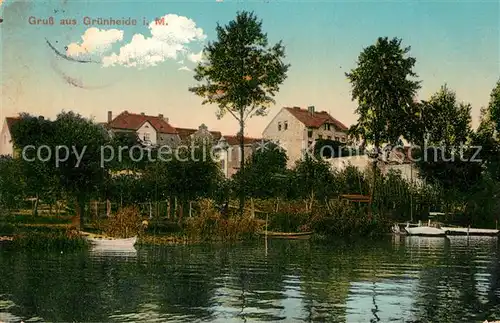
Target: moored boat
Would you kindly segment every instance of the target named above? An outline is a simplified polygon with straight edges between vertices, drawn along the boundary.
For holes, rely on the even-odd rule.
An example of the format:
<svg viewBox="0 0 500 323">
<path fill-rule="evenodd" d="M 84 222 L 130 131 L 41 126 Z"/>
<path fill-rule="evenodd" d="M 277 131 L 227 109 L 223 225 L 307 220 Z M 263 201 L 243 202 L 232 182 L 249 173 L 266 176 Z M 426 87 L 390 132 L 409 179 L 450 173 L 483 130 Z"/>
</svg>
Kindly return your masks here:
<svg viewBox="0 0 500 323">
<path fill-rule="evenodd" d="M 286 239 L 308 239 L 312 236 L 312 232 L 294 232 L 296 233 L 290 232 L 280 232 L 264 231 L 259 234 L 261 235 L 269 237 L 267 238 Z"/>
<path fill-rule="evenodd" d="M 112 250 L 133 249 L 137 241 L 137 236 L 129 238 L 114 238 L 101 235 L 96 235 L 89 233 L 81 232 L 93 246 L 100 249 L 114 249 Z"/>
<path fill-rule="evenodd" d="M 446 235 L 445 231 L 440 228 L 429 226 L 420 226 L 412 227 L 408 226 L 404 229 L 407 231 L 408 235 L 423 236 L 446 236 Z"/>
</svg>

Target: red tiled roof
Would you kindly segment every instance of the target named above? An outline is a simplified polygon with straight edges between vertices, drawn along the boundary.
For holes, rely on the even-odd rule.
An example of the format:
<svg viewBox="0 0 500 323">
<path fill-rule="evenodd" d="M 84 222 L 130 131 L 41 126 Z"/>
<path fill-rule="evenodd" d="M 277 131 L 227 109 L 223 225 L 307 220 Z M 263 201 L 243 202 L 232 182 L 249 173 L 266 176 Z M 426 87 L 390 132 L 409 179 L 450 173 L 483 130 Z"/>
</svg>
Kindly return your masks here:
<svg viewBox="0 0 500 323">
<path fill-rule="evenodd" d="M 113 119 L 108 125 L 111 129 L 137 130 L 146 122 L 148 122 L 153 126 L 156 131 L 160 133 L 171 134 L 177 134 L 177 130 L 173 127 L 166 121 L 162 118 L 158 116 L 151 116 L 139 114 L 135 114 L 129 113 L 125 111 Z"/>
<path fill-rule="evenodd" d="M 7 126 L 9 131 L 10 133 L 11 131 L 12 125 L 19 121 L 21 119 L 18 117 L 6 117 Z"/>
<path fill-rule="evenodd" d="M 181 140 L 185 140 L 189 138 L 189 136 L 193 134 L 199 130 L 200 129 L 181 128 L 175 128 L 177 131 Z M 212 135 L 214 140 L 219 140 L 222 136 L 221 132 L 217 131 L 209 131 Z"/>
<path fill-rule="evenodd" d="M 232 146 L 235 146 L 240 144 L 240 141 L 238 136 L 234 136 L 224 135 L 223 137 L 225 138 L 227 143 Z M 259 142 L 263 139 L 257 138 L 244 137 L 244 144 L 247 145 Z"/>
<path fill-rule="evenodd" d="M 317 128 L 321 126 L 326 123 L 332 124 L 340 130 L 342 131 L 346 131 L 349 129 L 345 125 L 336 119 L 331 116 L 330 114 L 325 111 L 310 113 L 307 109 L 303 109 L 296 107 L 285 107 L 290 113 L 300 121 L 307 127 Z"/>
</svg>

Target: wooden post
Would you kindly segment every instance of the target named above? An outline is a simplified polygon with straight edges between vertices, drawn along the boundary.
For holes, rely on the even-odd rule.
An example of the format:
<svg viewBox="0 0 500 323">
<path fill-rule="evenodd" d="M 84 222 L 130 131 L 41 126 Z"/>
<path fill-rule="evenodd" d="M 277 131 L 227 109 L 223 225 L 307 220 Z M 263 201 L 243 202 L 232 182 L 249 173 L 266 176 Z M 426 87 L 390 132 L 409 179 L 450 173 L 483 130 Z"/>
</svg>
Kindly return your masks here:
<svg viewBox="0 0 500 323">
<path fill-rule="evenodd" d="M 190 201 L 189 204 L 189 218 L 193 217 L 192 216 L 192 201 Z"/>
<path fill-rule="evenodd" d="M 255 213 L 254 202 L 253 198 L 251 198 L 251 218 L 255 218 Z"/>
<path fill-rule="evenodd" d="M 111 208 L 111 203 L 109 199 L 106 199 L 106 217 L 109 217 L 110 216 Z"/>
</svg>

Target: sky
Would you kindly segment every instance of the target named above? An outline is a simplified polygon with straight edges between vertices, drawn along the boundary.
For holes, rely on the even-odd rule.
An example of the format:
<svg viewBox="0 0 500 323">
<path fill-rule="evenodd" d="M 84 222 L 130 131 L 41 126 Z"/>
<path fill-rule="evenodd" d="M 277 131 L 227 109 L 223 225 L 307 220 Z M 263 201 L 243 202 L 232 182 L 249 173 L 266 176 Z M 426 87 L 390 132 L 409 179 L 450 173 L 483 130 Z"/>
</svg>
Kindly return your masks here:
<svg viewBox="0 0 500 323">
<path fill-rule="evenodd" d="M 275 98 L 276 102 L 265 117 L 255 117 L 248 120 L 245 135 L 259 137 L 266 126 L 283 106 L 315 106 L 318 111 L 324 110 L 348 126 L 356 122 L 355 105 L 351 98 L 351 87 L 344 73 L 356 66 L 357 57 L 364 48 L 373 44 L 378 37 L 401 37 L 404 46 L 411 46 L 411 55 L 417 59 L 415 70 L 423 84 L 418 97 L 426 100 L 445 83 L 457 93 L 458 100 L 472 104 L 473 126 L 477 126 L 480 108 L 488 104 L 490 93 L 500 75 L 500 1 L 308 1 L 231 1 L 201 0 L 195 1 L 111 0 L 5 1 L 0 6 L 0 23 L 1 99 L 0 119 L 26 112 L 54 119 L 61 110 L 74 111 L 100 122 L 106 120 L 108 110 L 115 115 L 125 111 L 154 115 L 163 114 L 174 127 L 196 128 L 203 123 L 211 130 L 218 130 L 227 135 L 235 135 L 239 125 L 229 114 L 219 121 L 216 117 L 216 106 L 201 105 L 202 99 L 187 90 L 197 84 L 191 72 L 199 61 L 204 44 L 216 38 L 215 28 L 217 23 L 224 25 L 236 17 L 237 12 L 243 10 L 253 11 L 263 22 L 263 28 L 272 43 L 282 40 L 286 48 L 286 62 L 291 64 L 288 76 Z M 136 25 L 101 25 L 86 19 L 136 19 Z M 49 45 L 47 41 L 59 52 L 81 60 L 92 60 L 92 63 L 79 63 L 61 59 Z M 46 19 L 54 17 L 54 25 L 33 24 L 35 19 Z M 151 24 L 156 17 L 165 17 L 166 26 Z M 75 20 L 76 25 L 60 25 L 60 19 Z"/>
</svg>

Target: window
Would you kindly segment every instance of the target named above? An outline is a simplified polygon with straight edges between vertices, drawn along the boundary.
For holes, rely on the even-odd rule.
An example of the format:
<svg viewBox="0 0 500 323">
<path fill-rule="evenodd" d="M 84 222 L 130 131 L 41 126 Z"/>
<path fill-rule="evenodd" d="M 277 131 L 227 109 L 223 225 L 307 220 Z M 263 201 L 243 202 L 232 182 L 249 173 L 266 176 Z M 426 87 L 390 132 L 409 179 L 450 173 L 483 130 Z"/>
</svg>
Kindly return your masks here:
<svg viewBox="0 0 500 323">
<path fill-rule="evenodd" d="M 284 123 L 284 130 L 287 130 L 288 128 L 288 124 L 286 120 Z"/>
<path fill-rule="evenodd" d="M 342 143 L 346 142 L 346 138 L 344 137 L 342 137 L 341 140 Z"/>
<path fill-rule="evenodd" d="M 330 130 L 330 124 L 324 124 L 324 129 L 326 130 Z"/>
<path fill-rule="evenodd" d="M 308 138 L 311 138 L 313 135 L 313 133 L 312 129 L 308 129 Z"/>
<path fill-rule="evenodd" d="M 330 140 L 331 140 L 332 137 L 331 136 L 327 136 L 327 139 Z"/>
<path fill-rule="evenodd" d="M 221 169 L 223 169 L 224 171 L 225 167 L 225 160 L 223 159 L 221 160 L 220 161 L 220 165 Z"/>
<path fill-rule="evenodd" d="M 145 141 L 150 141 L 150 134 L 148 133 L 144 133 L 144 138 L 143 136 L 144 140 Z"/>
<path fill-rule="evenodd" d="M 278 131 L 281 131 L 281 128 L 282 126 L 280 121 L 278 124 Z"/>
<path fill-rule="evenodd" d="M 318 139 L 322 139 L 324 137 L 322 135 L 318 135 Z"/>
<path fill-rule="evenodd" d="M 340 138 L 339 137 L 335 137 L 335 141 L 340 141 Z"/>
<path fill-rule="evenodd" d="M 309 140 L 308 142 L 308 146 L 311 146 L 313 142 L 314 141 Z"/>
</svg>

